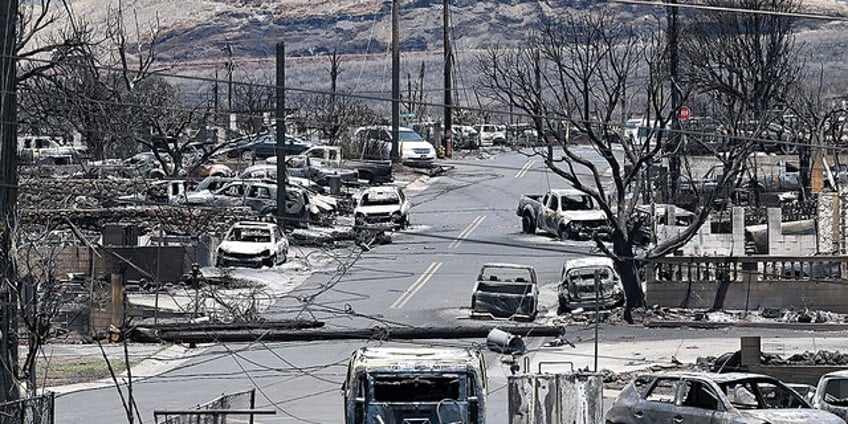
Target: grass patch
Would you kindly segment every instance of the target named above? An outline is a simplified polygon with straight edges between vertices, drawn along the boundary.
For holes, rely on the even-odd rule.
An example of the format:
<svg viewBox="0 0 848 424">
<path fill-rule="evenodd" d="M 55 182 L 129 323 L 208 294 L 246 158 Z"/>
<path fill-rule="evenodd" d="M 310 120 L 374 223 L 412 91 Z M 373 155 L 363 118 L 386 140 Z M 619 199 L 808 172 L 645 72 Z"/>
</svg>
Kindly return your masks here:
<svg viewBox="0 0 848 424">
<path fill-rule="evenodd" d="M 78 356 L 80 357 L 45 358 L 39 357 L 36 364 L 36 382 L 39 387 L 48 387 L 94 381 L 111 377 L 108 366 L 102 356 Z M 125 361 L 112 359 L 110 363 L 116 375 L 120 375 L 126 368 Z"/>
</svg>

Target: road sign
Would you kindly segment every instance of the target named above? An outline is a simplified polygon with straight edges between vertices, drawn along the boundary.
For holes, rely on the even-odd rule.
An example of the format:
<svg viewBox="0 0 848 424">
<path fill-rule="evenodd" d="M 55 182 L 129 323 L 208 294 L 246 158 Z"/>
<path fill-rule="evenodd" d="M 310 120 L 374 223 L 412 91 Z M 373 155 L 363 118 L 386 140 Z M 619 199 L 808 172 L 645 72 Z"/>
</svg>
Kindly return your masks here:
<svg viewBox="0 0 848 424">
<path fill-rule="evenodd" d="M 687 106 L 683 105 L 685 106 L 681 106 L 679 114 L 679 120 L 681 121 L 685 121 L 689 119 L 690 115 L 690 110 Z"/>
</svg>

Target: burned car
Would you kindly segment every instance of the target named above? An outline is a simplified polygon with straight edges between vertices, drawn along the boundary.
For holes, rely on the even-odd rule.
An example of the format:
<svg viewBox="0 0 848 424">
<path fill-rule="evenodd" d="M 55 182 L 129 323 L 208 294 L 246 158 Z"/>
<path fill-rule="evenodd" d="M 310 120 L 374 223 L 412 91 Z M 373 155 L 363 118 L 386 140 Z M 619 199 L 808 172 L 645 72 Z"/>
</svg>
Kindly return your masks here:
<svg viewBox="0 0 848 424">
<path fill-rule="evenodd" d="M 624 388 L 606 414 L 606 422 L 614 424 L 657 423 L 678 423 L 745 424 L 788 424 L 793 423 L 842 424 L 846 422 L 832 413 L 814 409 L 796 392 L 778 380 L 764 375 L 744 373 L 717 374 L 694 372 L 671 372 L 638 375 Z"/>
<path fill-rule="evenodd" d="M 359 227 L 369 225 L 383 225 L 390 226 L 394 229 L 404 229 L 408 227 L 409 223 L 409 217 L 410 203 L 402 189 L 397 187 L 370 187 L 363 192 L 359 197 L 354 211 L 355 225 Z"/>
<path fill-rule="evenodd" d="M 586 257 L 577 259 L 566 260 L 563 265 L 560 282 L 558 286 L 558 314 L 580 308 L 593 309 L 597 306 L 604 309 L 619 306 L 623 303 L 625 298 L 621 280 L 611 259 L 604 257 Z M 596 289 L 595 278 L 596 273 L 600 282 Z"/>
<path fill-rule="evenodd" d="M 535 269 L 531 266 L 512 264 L 503 264 L 491 263 L 482 266 L 472 293 L 471 310 L 471 318 L 503 319 L 524 320 L 533 321 L 537 313 L 538 297 L 538 290 Z"/>
<path fill-rule="evenodd" d="M 217 249 L 216 267 L 237 266 L 259 267 L 264 266 L 272 267 L 280 263 L 286 262 L 289 244 L 288 240 L 275 223 L 264 222 L 242 221 L 234 224 L 227 232 L 223 240 Z"/>
<path fill-rule="evenodd" d="M 344 398 L 344 420 L 345 424 L 408 423 L 468 423 L 485 424 L 487 385 L 485 358 L 479 351 L 470 349 L 402 348 L 384 346 L 362 348 L 352 353 L 342 389 Z"/>
<path fill-rule="evenodd" d="M 848 421 L 848 370 L 832 371 L 826 374 L 821 377 L 815 390 L 812 403 L 815 408 L 830 412 L 835 414 Z"/>
</svg>

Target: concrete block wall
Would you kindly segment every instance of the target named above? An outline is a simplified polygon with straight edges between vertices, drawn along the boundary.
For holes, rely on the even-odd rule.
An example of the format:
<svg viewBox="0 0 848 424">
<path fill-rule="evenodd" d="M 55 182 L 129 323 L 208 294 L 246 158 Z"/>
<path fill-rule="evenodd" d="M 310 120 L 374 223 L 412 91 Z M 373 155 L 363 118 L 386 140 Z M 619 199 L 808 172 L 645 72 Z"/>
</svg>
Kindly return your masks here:
<svg viewBox="0 0 848 424">
<path fill-rule="evenodd" d="M 743 278 L 743 281 L 730 282 L 723 308 L 730 310 L 756 310 L 764 308 L 790 308 L 798 310 L 807 308 L 830 311 L 838 313 L 848 313 L 848 304 L 845 300 L 846 296 L 846 287 L 840 281 L 758 281 L 754 278 Z M 648 281 L 646 285 L 646 296 L 648 304 L 666 307 L 682 307 L 704 309 L 712 307 L 719 285 L 718 281 L 698 281 L 689 283 L 676 281 Z"/>
<path fill-rule="evenodd" d="M 682 256 L 740 256 L 745 254 L 745 243 L 744 208 L 734 207 L 732 213 L 732 231 L 728 233 L 712 233 L 709 219 L 703 224 L 695 236 L 681 248 Z M 769 254 L 791 256 L 807 256 L 816 254 L 820 245 L 816 234 L 798 235 L 782 234 L 781 225 L 781 210 L 777 208 L 769 208 L 767 225 L 769 237 Z M 660 238 L 666 238 L 674 236 L 685 229 L 681 227 L 660 225 L 657 230 Z"/>
</svg>

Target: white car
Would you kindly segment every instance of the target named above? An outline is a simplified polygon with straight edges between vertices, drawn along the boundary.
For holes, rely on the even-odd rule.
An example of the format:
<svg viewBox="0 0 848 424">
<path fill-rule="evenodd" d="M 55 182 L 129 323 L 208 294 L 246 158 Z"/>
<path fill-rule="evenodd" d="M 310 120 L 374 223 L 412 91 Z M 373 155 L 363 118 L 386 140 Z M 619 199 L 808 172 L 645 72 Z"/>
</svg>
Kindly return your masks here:
<svg viewBox="0 0 848 424">
<path fill-rule="evenodd" d="M 437 157 L 436 151 L 432 144 L 427 141 L 411 128 L 405 127 L 399 127 L 399 151 L 402 162 L 408 165 L 426 165 L 432 163 Z M 370 127 L 361 127 L 355 131 L 353 138 L 364 146 L 363 149 L 371 151 L 370 156 L 380 156 L 370 158 L 379 159 L 389 159 L 392 145 L 391 126 L 372 126 Z"/>
<path fill-rule="evenodd" d="M 217 252 L 216 267 L 235 266 L 260 267 L 265 266 L 271 267 L 279 263 L 286 262 L 289 244 L 286 237 L 275 223 L 263 222 L 242 221 L 234 224 L 227 232 L 224 239 L 218 247 Z"/>
<path fill-rule="evenodd" d="M 354 210 L 355 222 L 357 226 L 369 224 L 389 224 L 395 229 L 404 229 L 408 227 L 409 223 L 409 217 L 410 203 L 401 188 L 380 186 L 367 188 L 358 198 L 356 206 Z"/>
</svg>

